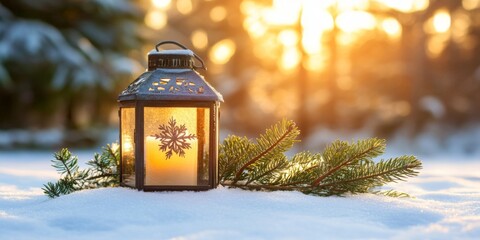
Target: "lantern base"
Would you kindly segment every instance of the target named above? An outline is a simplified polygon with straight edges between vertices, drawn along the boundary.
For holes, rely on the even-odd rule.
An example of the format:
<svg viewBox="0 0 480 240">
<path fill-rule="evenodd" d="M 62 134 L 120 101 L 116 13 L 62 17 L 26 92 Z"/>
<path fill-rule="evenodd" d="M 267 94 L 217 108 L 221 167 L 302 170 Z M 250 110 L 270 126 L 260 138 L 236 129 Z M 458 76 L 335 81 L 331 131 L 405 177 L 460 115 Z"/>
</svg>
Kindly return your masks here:
<svg viewBox="0 0 480 240">
<path fill-rule="evenodd" d="M 217 184 L 216 186 L 145 186 L 142 188 L 133 187 L 122 183 L 121 182 L 120 186 L 129 188 L 136 189 L 139 191 L 149 192 L 160 191 L 206 191 L 217 188 Z"/>
</svg>

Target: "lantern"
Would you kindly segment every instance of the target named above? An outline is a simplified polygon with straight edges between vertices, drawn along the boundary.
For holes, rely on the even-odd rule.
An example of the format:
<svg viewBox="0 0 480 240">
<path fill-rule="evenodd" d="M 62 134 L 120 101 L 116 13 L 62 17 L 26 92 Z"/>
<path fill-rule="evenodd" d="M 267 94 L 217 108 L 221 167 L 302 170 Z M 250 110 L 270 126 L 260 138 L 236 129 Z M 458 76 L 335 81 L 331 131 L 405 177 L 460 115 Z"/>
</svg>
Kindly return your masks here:
<svg viewBox="0 0 480 240">
<path fill-rule="evenodd" d="M 120 122 L 121 180 L 121 185 L 147 191 L 178 190 L 206 190 L 214 188 L 218 185 L 218 165 L 217 161 L 218 145 L 218 110 L 223 98 L 196 70 L 201 69 L 207 70 L 201 58 L 181 44 L 171 41 L 166 41 L 157 44 L 154 49 L 148 55 L 148 69 L 126 88 L 118 97 Z M 174 44 L 181 48 L 172 50 L 159 50 L 159 46 L 164 44 Z"/>
</svg>

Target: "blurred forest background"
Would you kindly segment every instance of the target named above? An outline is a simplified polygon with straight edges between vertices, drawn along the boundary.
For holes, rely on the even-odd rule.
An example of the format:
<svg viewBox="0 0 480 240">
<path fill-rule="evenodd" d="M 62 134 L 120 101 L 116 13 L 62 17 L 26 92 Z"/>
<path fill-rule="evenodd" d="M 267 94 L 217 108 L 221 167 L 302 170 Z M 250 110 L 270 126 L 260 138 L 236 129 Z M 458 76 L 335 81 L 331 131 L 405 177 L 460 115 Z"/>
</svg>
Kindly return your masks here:
<svg viewBox="0 0 480 240">
<path fill-rule="evenodd" d="M 465 153 L 477 151 L 480 137 L 480 0 L 241 0 L 235 1 L 155 0 L 0 0 L 0 148 L 51 145 L 93 145 L 101 142 L 106 130 L 117 127 L 118 120 L 116 99 L 120 91 L 146 69 L 146 54 L 160 40 L 175 40 L 189 47 L 205 60 L 209 70 L 200 73 L 224 95 L 225 101 L 221 108 L 221 126 L 223 134 L 255 136 L 280 118 L 294 119 L 300 127 L 305 148 L 315 148 L 337 137 L 372 136 L 399 139 L 406 143 L 417 143 L 411 139 L 427 138 L 420 147 L 451 145 L 453 140 Z"/>
</svg>

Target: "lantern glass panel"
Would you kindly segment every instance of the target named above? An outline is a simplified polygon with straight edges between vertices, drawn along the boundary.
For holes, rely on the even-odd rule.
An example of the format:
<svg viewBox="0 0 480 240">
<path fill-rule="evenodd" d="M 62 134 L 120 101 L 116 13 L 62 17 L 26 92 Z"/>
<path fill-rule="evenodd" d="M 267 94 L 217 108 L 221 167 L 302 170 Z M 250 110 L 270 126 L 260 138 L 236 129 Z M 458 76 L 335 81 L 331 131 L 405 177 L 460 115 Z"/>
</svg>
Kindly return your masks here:
<svg viewBox="0 0 480 240">
<path fill-rule="evenodd" d="M 210 108 L 182 107 L 145 107 L 144 110 L 145 176 L 145 186 L 196 186 L 209 184 L 209 173 L 208 169 L 209 157 L 209 150 Z"/>
<path fill-rule="evenodd" d="M 122 173 L 122 182 L 126 185 L 133 187 L 135 187 L 135 145 L 134 141 L 135 121 L 135 108 L 121 108 L 121 139 L 122 147 L 121 145 Z"/>
</svg>

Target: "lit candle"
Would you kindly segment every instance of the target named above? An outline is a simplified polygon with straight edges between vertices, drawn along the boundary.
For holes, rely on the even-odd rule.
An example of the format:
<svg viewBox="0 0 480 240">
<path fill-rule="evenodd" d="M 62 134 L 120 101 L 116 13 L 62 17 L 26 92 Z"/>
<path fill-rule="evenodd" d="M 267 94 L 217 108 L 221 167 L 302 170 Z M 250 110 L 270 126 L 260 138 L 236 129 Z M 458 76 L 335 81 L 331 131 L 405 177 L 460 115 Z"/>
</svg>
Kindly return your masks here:
<svg viewBox="0 0 480 240">
<path fill-rule="evenodd" d="M 197 171 L 198 153 L 197 140 L 190 140 L 191 148 L 187 149 L 184 149 L 186 155 L 180 156 L 174 152 L 171 157 L 167 159 L 165 152 L 161 150 L 159 146 L 161 143 L 160 141 L 151 136 L 147 136 L 145 140 L 145 185 L 179 185 L 192 186 L 197 185 Z"/>
</svg>

